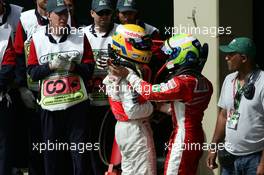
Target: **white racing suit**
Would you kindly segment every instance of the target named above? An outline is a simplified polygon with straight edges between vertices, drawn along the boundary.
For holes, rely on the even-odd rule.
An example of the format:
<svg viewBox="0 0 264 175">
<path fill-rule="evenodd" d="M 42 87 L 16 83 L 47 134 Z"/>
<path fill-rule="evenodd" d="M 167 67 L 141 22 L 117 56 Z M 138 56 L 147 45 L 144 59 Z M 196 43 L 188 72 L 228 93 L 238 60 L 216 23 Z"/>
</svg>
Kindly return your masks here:
<svg viewBox="0 0 264 175">
<path fill-rule="evenodd" d="M 117 123 L 115 127 L 115 137 L 121 153 L 122 157 L 121 167 L 122 169 L 122 175 L 156 175 L 156 157 L 153 139 L 152 132 L 149 121 L 149 117 L 153 111 L 153 107 L 151 103 L 145 100 L 137 93 L 132 89 L 128 82 L 124 79 L 118 79 L 110 75 L 108 75 L 103 82 L 106 86 L 106 91 L 108 95 L 111 108 L 114 115 L 117 120 Z"/>
</svg>

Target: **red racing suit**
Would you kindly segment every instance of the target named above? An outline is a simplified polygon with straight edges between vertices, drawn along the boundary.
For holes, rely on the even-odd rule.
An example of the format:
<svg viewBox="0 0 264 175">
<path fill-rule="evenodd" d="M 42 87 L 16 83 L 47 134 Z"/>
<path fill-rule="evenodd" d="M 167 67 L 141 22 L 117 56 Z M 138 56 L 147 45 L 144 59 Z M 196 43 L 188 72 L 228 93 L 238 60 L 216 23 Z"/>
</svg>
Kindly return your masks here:
<svg viewBox="0 0 264 175">
<path fill-rule="evenodd" d="M 204 140 L 204 134 L 201 123 L 204 115 L 204 111 L 208 106 L 213 90 L 211 82 L 202 75 L 198 77 L 193 75 L 181 75 L 175 76 L 168 81 L 169 82 L 154 85 L 150 84 L 143 80 L 133 73 L 131 72 L 127 77 L 127 79 L 133 88 L 142 96 L 147 100 L 170 102 L 173 125 L 173 130 L 168 145 L 166 142 L 165 147 L 168 151 L 165 163 L 164 175 L 195 175 L 197 170 L 198 163 L 203 151 L 202 148 Z"/>
</svg>

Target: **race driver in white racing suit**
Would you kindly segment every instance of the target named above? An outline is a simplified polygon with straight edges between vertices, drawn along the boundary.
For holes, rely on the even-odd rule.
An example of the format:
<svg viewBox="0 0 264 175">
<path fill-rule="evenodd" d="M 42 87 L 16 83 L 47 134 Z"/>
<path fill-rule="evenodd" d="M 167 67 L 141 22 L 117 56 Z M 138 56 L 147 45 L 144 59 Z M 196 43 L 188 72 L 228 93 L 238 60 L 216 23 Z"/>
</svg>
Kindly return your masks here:
<svg viewBox="0 0 264 175">
<path fill-rule="evenodd" d="M 151 103 L 143 98 L 134 90 L 131 87 L 126 79 L 119 79 L 110 73 L 106 77 L 103 82 L 106 86 L 106 91 L 109 97 L 111 109 L 117 121 L 115 128 L 115 138 L 121 153 L 122 159 L 121 163 L 122 175 L 156 175 L 156 157 L 152 133 L 149 121 L 149 118 L 153 111 L 153 107 Z M 116 30 L 116 32 L 112 37 L 113 40 L 109 57 L 114 58 L 114 64 L 126 64 L 134 66 L 137 72 L 144 77 L 143 64 L 149 63 L 152 55 L 151 52 L 151 41 L 150 37 L 145 36 L 145 32 L 143 28 L 134 24 L 128 24 L 124 25 L 119 25 Z"/>
<path fill-rule="evenodd" d="M 170 102 L 170 111 L 172 116 L 173 130 L 169 143 L 164 146 L 168 149 L 167 156 L 164 167 L 164 175 L 195 175 L 196 173 L 199 160 L 203 153 L 202 148 L 204 140 L 204 133 L 202 127 L 202 121 L 205 110 L 208 106 L 213 90 L 211 82 L 201 74 L 201 55 L 203 55 L 203 50 L 199 41 L 191 35 L 187 34 L 179 34 L 173 36 L 164 42 L 162 50 L 165 54 L 170 55 L 165 65 L 169 71 L 168 81 L 158 84 L 153 85 L 143 80 L 132 71 L 121 66 L 110 65 L 110 69 L 113 75 L 124 78 L 124 77 L 137 92 L 147 100 L 155 101 Z"/>
</svg>

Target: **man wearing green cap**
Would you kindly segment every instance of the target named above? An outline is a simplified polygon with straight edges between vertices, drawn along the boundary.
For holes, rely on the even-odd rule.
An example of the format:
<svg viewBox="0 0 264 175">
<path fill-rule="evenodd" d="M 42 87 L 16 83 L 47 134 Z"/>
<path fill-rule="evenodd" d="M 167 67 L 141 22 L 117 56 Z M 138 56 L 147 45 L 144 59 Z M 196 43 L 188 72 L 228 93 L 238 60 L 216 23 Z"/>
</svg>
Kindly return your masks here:
<svg viewBox="0 0 264 175">
<path fill-rule="evenodd" d="M 89 94 L 89 98 L 91 107 L 90 111 L 91 117 L 91 124 L 89 128 L 91 128 L 91 141 L 94 143 L 98 143 L 100 130 L 104 119 L 107 114 L 111 115 L 113 113 L 109 112 L 110 107 L 108 101 L 108 96 L 101 89 L 103 86 L 102 82 L 108 73 L 107 62 L 109 58 L 108 53 L 108 44 L 112 44 L 112 37 L 118 25 L 113 22 L 113 15 L 114 11 L 113 6 L 111 0 L 92 0 L 90 14 L 93 19 L 93 23 L 83 29 L 88 39 L 91 46 L 96 64 L 95 68 L 94 73 L 90 82 L 91 86 L 91 91 Z M 91 163 L 94 175 L 101 174 L 106 171 L 107 167 L 103 163 L 99 155 L 99 150 L 91 151 Z M 111 133 L 108 129 L 108 134 L 107 138 L 106 143 L 111 143 L 113 139 L 110 135 L 114 136 L 114 129 Z M 109 155 L 111 149 L 100 149 L 107 155 Z M 113 116 L 108 117 L 113 119 Z M 100 146 L 103 146 L 102 142 Z M 100 111 L 100 113 L 97 112 Z"/>
<path fill-rule="evenodd" d="M 226 76 L 226 77 L 222 87 L 218 105 L 220 108 L 220 112 L 217 121 L 214 136 L 212 142 L 214 145 L 224 141 L 225 143 L 225 149 L 219 152 L 219 158 L 222 168 L 221 175 L 246 174 L 264 174 L 264 103 L 264 71 L 259 69 L 255 61 L 256 49 L 255 45 L 251 39 L 244 37 L 234 38 L 228 45 L 219 46 L 221 51 L 227 54 L 225 58 L 227 62 L 229 70 L 234 72 Z M 217 152 L 210 149 L 207 160 L 207 166 L 212 169 L 217 168 L 216 160 Z"/>
<path fill-rule="evenodd" d="M 16 54 L 15 82 L 17 86 L 14 90 L 14 104 L 16 108 L 17 123 L 24 126 L 26 125 L 29 129 L 28 137 L 30 145 L 29 152 L 29 158 L 28 163 L 29 171 L 29 175 L 43 175 L 43 157 L 44 156 L 33 150 L 33 143 L 37 143 L 41 141 L 40 118 L 36 108 L 37 107 L 36 102 L 37 93 L 38 89 L 36 85 L 38 84 L 37 82 L 33 83 L 27 76 L 26 71 L 26 62 L 29 51 L 29 44 L 32 37 L 32 34 L 39 30 L 43 26 L 48 25 L 48 20 L 46 14 L 46 10 L 47 0 L 35 0 L 35 8 L 22 12 L 17 25 L 15 38 L 14 43 L 14 47 Z M 20 128 L 22 129 L 17 129 L 19 136 L 24 129 Z M 26 118 L 21 117 L 22 114 L 26 116 Z M 21 138 L 21 140 L 25 140 L 27 138 Z M 28 122 L 25 122 L 25 119 L 28 119 Z"/>
<path fill-rule="evenodd" d="M 139 21 L 138 8 L 136 1 L 137 0 L 118 0 L 117 3 L 116 7 L 118 12 L 118 18 L 121 24 L 136 24 L 140 26 L 145 29 L 146 33 L 146 34 L 151 35 L 151 38 L 154 39 L 160 39 L 160 37 L 159 30 L 155 27 L 144 22 L 140 20 Z"/>
<path fill-rule="evenodd" d="M 254 57 L 256 53 L 256 49 L 254 44 L 249 38 L 243 37 L 239 37 L 241 38 L 236 38 L 229 43 L 228 45 L 224 45 L 220 46 L 220 50 L 223 52 L 228 53 L 236 52 L 242 54 L 244 54 L 252 58 Z"/>
</svg>

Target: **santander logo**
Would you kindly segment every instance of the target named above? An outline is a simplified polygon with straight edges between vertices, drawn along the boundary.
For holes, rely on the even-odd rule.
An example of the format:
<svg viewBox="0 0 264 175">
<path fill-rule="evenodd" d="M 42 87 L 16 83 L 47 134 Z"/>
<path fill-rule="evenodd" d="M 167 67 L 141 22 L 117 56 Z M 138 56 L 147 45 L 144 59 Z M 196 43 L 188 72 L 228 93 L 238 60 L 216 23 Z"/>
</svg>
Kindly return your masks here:
<svg viewBox="0 0 264 175">
<path fill-rule="evenodd" d="M 140 38 L 144 36 L 140 33 L 133 32 L 125 31 L 124 30 L 125 35 L 132 38 Z"/>
<path fill-rule="evenodd" d="M 144 29 L 141 30 L 141 29 L 134 28 L 133 30 L 133 26 L 136 27 L 137 27 L 137 25 L 131 24 L 127 24 L 125 25 L 119 25 L 116 30 L 116 32 L 121 34 L 122 35 L 126 38 L 140 38 L 144 36 L 145 34 Z"/>
</svg>

